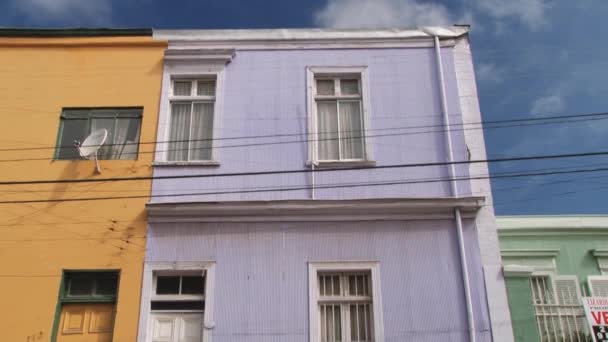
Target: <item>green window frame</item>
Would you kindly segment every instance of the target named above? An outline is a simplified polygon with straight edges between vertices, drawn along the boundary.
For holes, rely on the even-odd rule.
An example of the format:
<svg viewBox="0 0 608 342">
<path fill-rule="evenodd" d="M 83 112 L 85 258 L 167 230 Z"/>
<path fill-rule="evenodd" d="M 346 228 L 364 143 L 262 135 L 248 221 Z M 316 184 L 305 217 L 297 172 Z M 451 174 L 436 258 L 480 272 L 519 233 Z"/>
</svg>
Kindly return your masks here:
<svg viewBox="0 0 608 342">
<path fill-rule="evenodd" d="M 81 159 L 75 144 L 84 140 L 94 130 L 104 128 L 109 132 L 105 143 L 98 151 L 98 160 L 136 160 L 138 155 L 143 111 L 143 107 L 101 107 L 99 108 L 64 108 L 60 116 L 60 122 L 54 157 L 57 160 L 76 160 Z"/>
<path fill-rule="evenodd" d="M 118 290 L 120 282 L 120 270 L 63 270 L 61 278 L 58 299 L 55 312 L 53 328 L 50 341 L 55 342 L 56 340 L 60 321 L 61 311 L 64 304 L 73 303 L 112 303 L 116 304 L 117 300 Z M 92 282 L 91 290 L 89 294 L 81 294 L 75 295 L 71 293 L 74 279 L 82 280 L 87 279 Z M 99 293 L 100 283 L 111 279 L 115 282 L 111 293 Z"/>
</svg>

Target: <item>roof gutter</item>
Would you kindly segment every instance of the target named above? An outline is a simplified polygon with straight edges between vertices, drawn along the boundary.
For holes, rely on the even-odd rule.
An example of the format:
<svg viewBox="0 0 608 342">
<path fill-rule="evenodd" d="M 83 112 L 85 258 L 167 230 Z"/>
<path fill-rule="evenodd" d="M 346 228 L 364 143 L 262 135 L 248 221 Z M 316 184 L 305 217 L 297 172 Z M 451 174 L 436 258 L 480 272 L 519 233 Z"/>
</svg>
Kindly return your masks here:
<svg viewBox="0 0 608 342">
<path fill-rule="evenodd" d="M 0 37 L 40 38 L 54 38 L 77 37 L 115 37 L 120 36 L 124 37 L 137 36 L 152 36 L 153 32 L 152 28 L 64 28 L 60 29 L 50 28 L 45 28 L 41 29 L 37 28 L 0 28 Z"/>
</svg>

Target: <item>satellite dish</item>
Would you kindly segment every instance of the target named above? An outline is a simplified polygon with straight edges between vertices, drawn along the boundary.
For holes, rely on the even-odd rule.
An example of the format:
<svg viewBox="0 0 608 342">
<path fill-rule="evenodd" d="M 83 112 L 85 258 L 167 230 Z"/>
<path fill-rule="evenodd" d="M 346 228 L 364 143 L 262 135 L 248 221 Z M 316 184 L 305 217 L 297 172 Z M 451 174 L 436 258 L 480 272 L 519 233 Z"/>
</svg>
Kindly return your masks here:
<svg viewBox="0 0 608 342">
<path fill-rule="evenodd" d="M 100 129 L 93 132 L 81 143 L 77 143 L 77 146 L 80 156 L 89 159 L 93 158 L 95 160 L 97 173 L 101 173 L 97 157 L 98 151 L 105 142 L 107 138 L 108 133 L 106 129 Z"/>
</svg>

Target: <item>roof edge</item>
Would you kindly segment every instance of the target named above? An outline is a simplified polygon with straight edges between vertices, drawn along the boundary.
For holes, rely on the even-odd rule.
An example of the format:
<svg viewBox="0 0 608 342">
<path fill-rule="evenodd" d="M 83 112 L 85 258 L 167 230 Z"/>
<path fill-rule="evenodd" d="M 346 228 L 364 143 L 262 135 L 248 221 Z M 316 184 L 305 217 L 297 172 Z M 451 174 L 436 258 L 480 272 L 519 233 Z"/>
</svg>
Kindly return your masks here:
<svg viewBox="0 0 608 342">
<path fill-rule="evenodd" d="M 154 31 L 150 28 L 0 28 L 0 37 L 4 37 L 37 38 L 41 37 L 52 38 L 75 37 L 111 37 L 122 36 L 126 37 L 131 36 L 152 36 Z"/>
</svg>

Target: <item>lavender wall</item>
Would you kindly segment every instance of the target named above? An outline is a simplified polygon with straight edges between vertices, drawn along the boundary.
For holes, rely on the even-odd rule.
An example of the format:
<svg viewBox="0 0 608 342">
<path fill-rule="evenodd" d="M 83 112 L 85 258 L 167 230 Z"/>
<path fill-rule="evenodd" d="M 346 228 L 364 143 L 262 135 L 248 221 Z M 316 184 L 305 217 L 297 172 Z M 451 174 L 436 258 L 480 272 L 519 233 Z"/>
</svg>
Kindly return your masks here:
<svg viewBox="0 0 608 342">
<path fill-rule="evenodd" d="M 440 220 L 422 221 L 348 222 L 314 223 L 231 223 L 151 224 L 149 232 L 147 261 L 216 261 L 214 318 L 216 326 L 213 332 L 215 342 L 258 341 L 262 342 L 285 341 L 308 341 L 308 279 L 307 261 L 379 261 L 383 301 L 384 331 L 387 342 L 408 341 L 467 341 L 467 324 L 455 231 L 452 221 Z M 478 334 L 478 341 L 491 341 L 479 255 L 473 222 L 465 222 L 465 229 Z"/>
<path fill-rule="evenodd" d="M 221 165 L 217 167 L 192 166 L 168 167 L 155 167 L 154 176 L 308 169 L 305 165 L 308 145 L 304 142 L 246 147 L 230 148 L 224 146 L 269 142 L 305 140 L 307 131 L 307 115 L 305 70 L 307 66 L 367 66 L 369 71 L 369 83 L 371 98 L 370 116 L 371 136 L 408 132 L 408 134 L 369 138 L 377 165 L 408 164 L 447 161 L 442 127 L 432 127 L 403 130 L 386 130 L 387 128 L 404 127 L 434 126 L 442 124 L 434 51 L 430 48 L 404 48 L 399 49 L 357 49 L 237 51 L 234 60 L 225 67 L 225 88 L 219 90 L 224 96 L 223 114 L 220 118 L 222 127 L 216 134 L 216 138 L 298 133 L 302 136 L 278 138 L 226 140 L 216 141 Z M 311 186 L 311 174 L 290 174 L 240 177 L 157 180 L 153 181 L 153 195 L 241 190 L 245 188 Z M 387 197 L 442 197 L 450 195 L 448 182 L 317 190 L 318 199 L 376 198 Z M 435 167 L 348 171 L 316 174 L 316 184 L 351 183 L 434 179 L 447 177 L 447 167 Z M 209 196 L 153 197 L 152 202 L 306 199 L 311 197 L 309 189 L 298 191 L 227 194 Z M 449 107 L 453 125 L 461 122 L 458 94 L 456 86 L 452 48 L 444 48 L 443 53 Z M 204 72 L 208 67 L 195 64 L 177 65 L 166 64 L 163 82 L 163 93 L 167 95 L 171 73 Z M 453 133 L 456 160 L 466 159 L 466 152 L 462 130 Z M 159 122 L 159 140 L 163 140 L 167 122 L 167 103 L 161 103 Z M 460 195 L 469 194 L 468 182 L 461 182 Z M 467 175 L 467 167 L 458 167 L 459 175 Z"/>
</svg>

